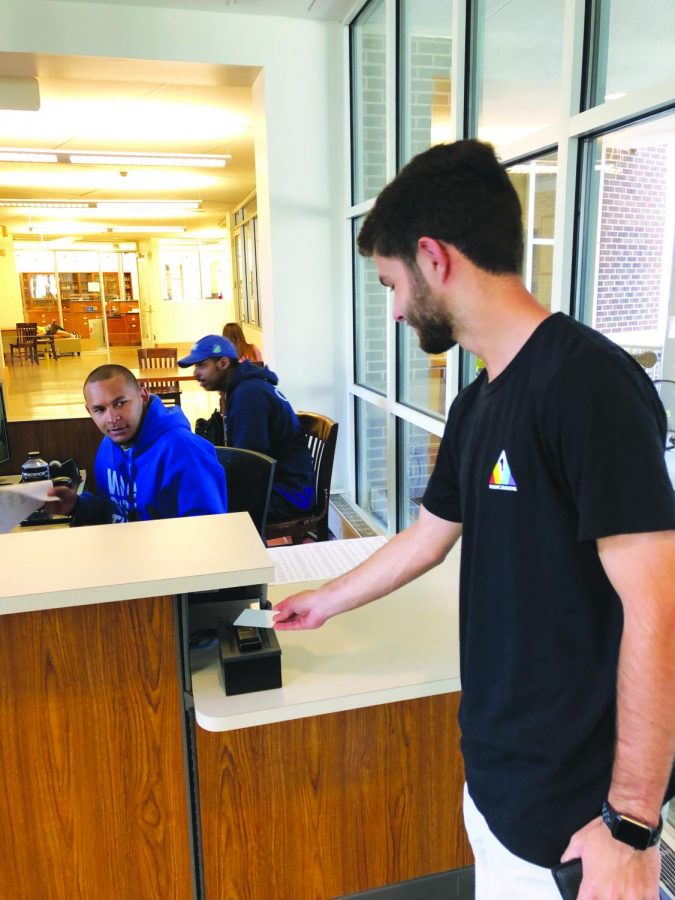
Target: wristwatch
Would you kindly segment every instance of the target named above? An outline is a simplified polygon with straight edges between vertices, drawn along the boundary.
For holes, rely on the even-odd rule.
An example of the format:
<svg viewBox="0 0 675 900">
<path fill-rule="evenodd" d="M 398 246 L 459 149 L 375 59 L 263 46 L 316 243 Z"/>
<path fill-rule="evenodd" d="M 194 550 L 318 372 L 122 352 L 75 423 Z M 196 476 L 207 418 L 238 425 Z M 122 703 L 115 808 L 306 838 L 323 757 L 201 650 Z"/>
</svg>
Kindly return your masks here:
<svg viewBox="0 0 675 900">
<path fill-rule="evenodd" d="M 656 845 L 660 838 L 663 822 L 660 816 L 658 826 L 652 827 L 629 816 L 617 812 L 607 800 L 602 805 L 602 817 L 614 838 L 638 850 L 645 850 Z"/>
</svg>

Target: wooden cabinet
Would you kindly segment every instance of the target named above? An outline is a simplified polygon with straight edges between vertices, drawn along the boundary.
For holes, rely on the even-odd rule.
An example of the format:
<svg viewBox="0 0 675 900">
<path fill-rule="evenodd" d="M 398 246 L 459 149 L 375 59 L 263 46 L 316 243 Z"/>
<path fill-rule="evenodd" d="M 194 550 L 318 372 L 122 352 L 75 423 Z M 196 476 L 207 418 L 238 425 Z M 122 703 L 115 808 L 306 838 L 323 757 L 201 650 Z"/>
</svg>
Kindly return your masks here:
<svg viewBox="0 0 675 900">
<path fill-rule="evenodd" d="M 67 330 L 86 338 L 91 336 L 90 321 L 102 319 L 103 312 L 101 299 L 76 300 L 62 299 L 63 327 Z"/>
<path fill-rule="evenodd" d="M 461 817 L 464 774 L 460 750 L 457 711 L 460 693 L 441 695 L 219 733 L 196 730 L 205 886 L 206 898 L 232 897 L 262 900 L 273 897 L 297 900 L 343 896 L 469 865 L 473 861 Z M 284 851 L 262 852 L 282 845 Z"/>
<path fill-rule="evenodd" d="M 123 312 L 113 315 L 108 315 L 107 321 L 109 346 L 141 346 L 139 313 Z"/>
<path fill-rule="evenodd" d="M 24 311 L 24 321 L 37 323 L 39 325 L 49 325 L 54 320 L 58 320 L 57 289 L 56 278 L 54 273 L 20 273 L 20 282 Z"/>
<path fill-rule="evenodd" d="M 0 840 L 3 856 L 0 872 L 0 896 L 16 900 L 94 898 L 101 900 L 142 897 L 146 900 L 191 900 L 190 841 L 172 599 L 168 597 L 142 599 L 0 616 L 0 711 L 4 727 L 0 753 L 4 782 L 0 798 Z"/>
</svg>

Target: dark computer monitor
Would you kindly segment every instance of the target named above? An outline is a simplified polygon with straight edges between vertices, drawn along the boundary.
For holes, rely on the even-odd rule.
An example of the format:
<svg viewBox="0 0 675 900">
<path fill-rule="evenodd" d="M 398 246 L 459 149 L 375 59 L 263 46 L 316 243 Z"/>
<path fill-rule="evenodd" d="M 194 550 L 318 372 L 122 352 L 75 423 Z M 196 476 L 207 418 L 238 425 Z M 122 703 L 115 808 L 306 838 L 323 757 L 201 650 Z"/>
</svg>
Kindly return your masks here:
<svg viewBox="0 0 675 900">
<path fill-rule="evenodd" d="M 2 386 L 0 383 L 0 465 L 8 463 L 10 459 L 10 451 L 7 421 L 7 417 Z"/>
</svg>

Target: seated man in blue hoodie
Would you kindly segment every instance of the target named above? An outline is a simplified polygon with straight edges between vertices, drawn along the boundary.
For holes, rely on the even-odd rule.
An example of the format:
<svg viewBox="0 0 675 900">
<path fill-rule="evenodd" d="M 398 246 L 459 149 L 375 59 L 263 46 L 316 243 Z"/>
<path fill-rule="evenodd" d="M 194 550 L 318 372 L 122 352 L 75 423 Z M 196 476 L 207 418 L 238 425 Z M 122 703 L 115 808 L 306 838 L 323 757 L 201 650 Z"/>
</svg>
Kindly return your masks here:
<svg viewBox="0 0 675 900">
<path fill-rule="evenodd" d="M 236 348 L 228 339 L 217 335 L 207 335 L 194 344 L 188 356 L 178 361 L 178 365 L 183 368 L 194 365 L 194 376 L 205 390 L 223 392 L 225 396 L 225 427 L 227 444 L 232 447 L 253 450 L 268 455 L 276 460 L 275 477 L 270 504 L 269 517 L 270 522 L 296 517 L 313 507 L 315 502 L 315 479 L 312 459 L 307 444 L 307 439 L 289 402 L 277 386 L 279 378 L 265 366 L 260 367 L 248 361 L 240 362 Z"/>
<path fill-rule="evenodd" d="M 72 525 L 87 525 L 223 513 L 227 511 L 227 497 L 224 471 L 211 444 L 192 433 L 189 422 L 179 407 L 167 409 L 158 397 L 150 394 L 125 367 L 111 364 L 98 367 L 86 379 L 83 391 L 88 412 L 105 437 L 98 450 L 95 463 L 95 474 L 98 496 L 85 492 L 78 498 L 72 488 L 56 487 L 50 493 L 59 498 L 55 513 L 73 514 Z"/>
</svg>

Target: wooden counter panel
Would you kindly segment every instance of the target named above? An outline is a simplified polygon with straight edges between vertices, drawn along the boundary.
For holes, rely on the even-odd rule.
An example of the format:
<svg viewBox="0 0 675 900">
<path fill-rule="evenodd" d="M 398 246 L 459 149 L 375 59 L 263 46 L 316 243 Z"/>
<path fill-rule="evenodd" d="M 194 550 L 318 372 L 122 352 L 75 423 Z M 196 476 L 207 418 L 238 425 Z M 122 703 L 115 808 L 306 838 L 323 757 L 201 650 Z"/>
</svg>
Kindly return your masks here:
<svg viewBox="0 0 675 900">
<path fill-rule="evenodd" d="M 143 898 L 147 900 L 188 900 L 192 898 L 187 808 L 172 599 L 160 598 L 0 616 L 0 719 L 3 725 L 0 756 L 3 787 L 0 793 L 0 897 L 16 900 L 53 900 Z M 63 560 L 63 565 L 77 565 L 77 560 Z"/>
<path fill-rule="evenodd" d="M 54 459 L 64 460 L 74 458 L 79 467 L 86 470 L 88 474 L 87 490 L 94 486 L 94 460 L 103 436 L 91 418 L 83 418 L 8 422 L 8 433 L 11 452 L 10 462 L 0 467 L 0 475 L 20 473 L 22 464 L 31 450 L 39 450 L 43 459 L 48 462 Z"/>
<path fill-rule="evenodd" d="M 222 733 L 196 730 L 205 879 L 207 900 L 222 898 L 316 900 L 374 888 L 471 864 L 472 860 L 461 816 L 463 776 L 457 721 L 458 694 L 448 694 Z"/>
</svg>

